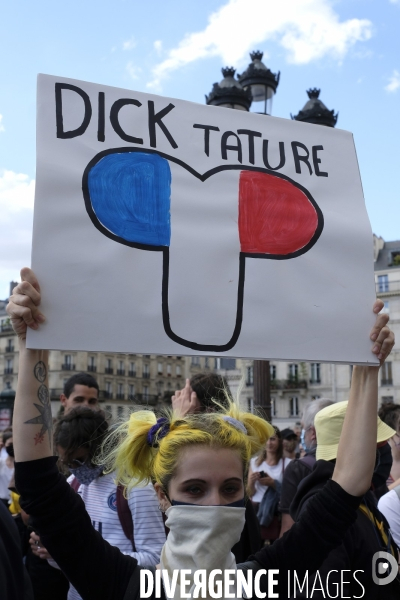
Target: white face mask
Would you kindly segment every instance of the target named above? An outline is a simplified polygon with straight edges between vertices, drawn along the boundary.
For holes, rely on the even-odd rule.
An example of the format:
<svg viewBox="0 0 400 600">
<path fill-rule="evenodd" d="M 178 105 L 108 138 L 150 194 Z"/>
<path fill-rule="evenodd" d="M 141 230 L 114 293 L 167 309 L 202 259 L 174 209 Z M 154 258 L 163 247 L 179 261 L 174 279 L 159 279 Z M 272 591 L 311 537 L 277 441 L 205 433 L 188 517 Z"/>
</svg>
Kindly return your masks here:
<svg viewBox="0 0 400 600">
<path fill-rule="evenodd" d="M 179 505 L 170 507 L 166 513 L 168 518 L 165 524 L 170 530 L 161 554 L 160 568 L 167 570 L 171 581 L 173 570 L 189 569 L 193 572 L 199 569 L 206 570 L 208 579 L 208 574 L 215 569 L 231 569 L 236 570 L 235 558 L 230 549 L 239 541 L 245 522 L 245 508 L 240 508 L 220 506 Z M 174 600 L 180 600 L 180 586 L 176 585 Z M 230 591 L 235 590 L 235 585 L 231 585 Z M 189 590 L 191 594 L 193 590 L 194 583 Z"/>
</svg>

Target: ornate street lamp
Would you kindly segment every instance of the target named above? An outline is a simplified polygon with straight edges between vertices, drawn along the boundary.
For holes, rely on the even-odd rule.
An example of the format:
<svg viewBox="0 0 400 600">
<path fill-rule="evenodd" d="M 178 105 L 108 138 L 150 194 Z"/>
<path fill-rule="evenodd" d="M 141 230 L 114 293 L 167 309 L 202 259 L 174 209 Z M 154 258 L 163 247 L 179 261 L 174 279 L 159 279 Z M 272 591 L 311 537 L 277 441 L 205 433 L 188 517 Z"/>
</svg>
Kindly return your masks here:
<svg viewBox="0 0 400 600">
<path fill-rule="evenodd" d="M 334 110 L 329 110 L 319 98 L 320 89 L 314 88 L 307 90 L 307 92 L 309 99 L 303 108 L 297 115 L 291 117 L 292 119 L 304 122 L 332 127 L 335 127 L 338 117 L 338 112 L 335 116 Z"/>
<path fill-rule="evenodd" d="M 261 109 L 253 111 L 263 114 L 271 114 L 272 110 L 272 100 L 278 86 L 280 77 L 280 71 L 276 74 L 272 73 L 271 70 L 266 67 L 262 61 L 263 53 L 259 51 L 249 53 L 252 61 L 245 72 L 238 76 L 238 79 L 244 89 L 251 92 L 253 100 L 259 106 L 253 108 L 257 108 Z"/>
<path fill-rule="evenodd" d="M 244 90 L 242 86 L 234 77 L 235 73 L 235 69 L 231 67 L 221 69 L 224 79 L 219 83 L 214 83 L 213 88 L 209 95 L 205 95 L 207 105 L 211 105 L 236 109 L 245 111 L 249 111 L 252 100 L 251 92 L 248 90 Z"/>
</svg>

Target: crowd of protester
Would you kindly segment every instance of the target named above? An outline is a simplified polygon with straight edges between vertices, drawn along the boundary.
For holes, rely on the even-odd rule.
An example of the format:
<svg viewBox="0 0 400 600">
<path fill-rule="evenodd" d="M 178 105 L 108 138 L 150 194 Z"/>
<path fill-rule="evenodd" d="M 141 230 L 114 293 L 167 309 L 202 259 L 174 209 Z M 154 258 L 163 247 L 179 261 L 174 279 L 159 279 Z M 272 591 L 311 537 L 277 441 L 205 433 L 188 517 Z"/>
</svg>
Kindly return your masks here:
<svg viewBox="0 0 400 600">
<path fill-rule="evenodd" d="M 171 397 L 171 409 L 155 415 L 151 410 L 134 410 L 126 423 L 112 425 L 99 405 L 97 380 L 84 372 L 68 379 L 61 397 L 62 410 L 56 419 L 51 418 L 49 398 L 45 396 L 47 352 L 25 349 L 26 327 L 36 328 L 45 320 L 40 311 L 40 288 L 32 271 L 23 269 L 21 282 L 11 296 L 8 311 L 20 342 L 20 368 L 13 427 L 2 432 L 0 448 L 0 600 L 74 600 L 139 599 L 139 569 L 217 569 L 278 569 L 282 575 L 279 585 L 280 597 L 290 598 L 286 573 L 296 570 L 300 579 L 306 572 L 341 586 L 342 597 L 400 599 L 400 575 L 384 588 L 372 581 L 373 556 L 382 549 L 399 561 L 400 529 L 400 405 L 384 404 L 377 415 L 377 367 L 354 367 L 349 402 L 335 403 L 326 398 L 309 402 L 304 408 L 300 430 L 275 428 L 262 418 L 242 411 L 231 395 L 227 382 L 217 374 L 198 373 Z M 379 300 L 374 306 L 376 323 L 370 337 L 382 365 L 395 342 Z M 357 580 L 341 581 L 342 571 L 358 572 Z M 315 589 L 312 598 L 327 598 L 325 591 Z M 43 409 L 37 417 L 38 397 Z M 178 584 L 175 599 L 181 598 Z"/>
</svg>

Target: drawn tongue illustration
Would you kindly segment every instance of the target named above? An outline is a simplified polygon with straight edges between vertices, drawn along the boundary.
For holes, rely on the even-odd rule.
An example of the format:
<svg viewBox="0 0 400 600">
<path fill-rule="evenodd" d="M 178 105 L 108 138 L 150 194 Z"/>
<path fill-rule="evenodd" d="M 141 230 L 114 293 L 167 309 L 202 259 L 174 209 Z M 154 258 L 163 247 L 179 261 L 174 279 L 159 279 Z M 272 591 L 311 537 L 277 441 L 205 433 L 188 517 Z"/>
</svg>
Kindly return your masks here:
<svg viewBox="0 0 400 600">
<path fill-rule="evenodd" d="M 315 208 L 304 193 L 297 187 L 288 181 L 269 174 L 252 171 L 241 171 L 239 183 L 239 232 L 241 251 L 248 254 L 267 254 L 284 256 L 299 251 L 310 242 L 314 235 L 318 226 L 318 216 Z"/>
</svg>

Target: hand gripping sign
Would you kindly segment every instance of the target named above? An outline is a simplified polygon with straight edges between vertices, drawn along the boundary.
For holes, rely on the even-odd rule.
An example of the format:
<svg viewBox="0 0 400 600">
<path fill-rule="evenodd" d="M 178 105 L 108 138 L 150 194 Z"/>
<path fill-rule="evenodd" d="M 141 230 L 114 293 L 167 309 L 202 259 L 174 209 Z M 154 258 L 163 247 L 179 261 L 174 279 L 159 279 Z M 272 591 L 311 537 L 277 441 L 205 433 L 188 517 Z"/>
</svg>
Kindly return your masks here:
<svg viewBox="0 0 400 600">
<path fill-rule="evenodd" d="M 104 235 L 117 242 L 131 247 L 149 251 L 161 251 L 163 258 L 162 304 L 163 323 L 166 334 L 177 343 L 193 350 L 208 352 L 225 352 L 234 347 L 239 337 L 242 324 L 246 258 L 284 260 L 292 259 L 305 253 L 316 243 L 323 229 L 323 219 L 322 212 L 309 192 L 299 184 L 282 175 L 263 169 L 244 169 L 236 165 L 223 165 L 201 175 L 186 164 L 172 157 L 152 151 L 145 152 L 135 149 L 121 148 L 100 153 L 89 164 L 85 171 L 82 185 L 87 211 L 93 223 Z M 195 177 L 201 181 L 218 176 L 219 172 L 228 170 L 237 183 L 237 192 L 239 200 L 239 214 L 238 225 L 241 250 L 239 256 L 236 320 L 232 336 L 226 344 L 200 344 L 193 340 L 184 339 L 172 331 L 169 313 L 169 250 L 171 235 L 170 211 L 171 195 L 171 173 L 169 161 L 179 164 L 186 172 L 183 177 Z"/>
<path fill-rule="evenodd" d="M 215 107 L 209 107 L 138 92 L 43 75 L 38 79 L 37 169 L 32 264 L 41 284 L 46 324 L 37 332 L 29 332 L 28 345 L 39 348 L 157 354 L 206 354 L 291 360 L 366 363 L 372 361 L 368 333 L 374 318 L 371 312 L 374 296 L 371 231 L 364 203 L 353 141 L 347 132 Z"/>
</svg>

